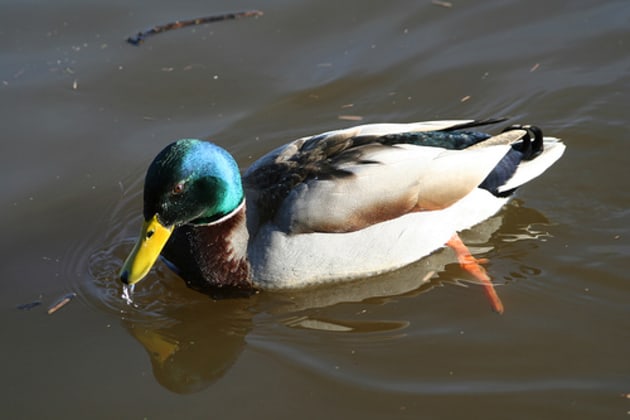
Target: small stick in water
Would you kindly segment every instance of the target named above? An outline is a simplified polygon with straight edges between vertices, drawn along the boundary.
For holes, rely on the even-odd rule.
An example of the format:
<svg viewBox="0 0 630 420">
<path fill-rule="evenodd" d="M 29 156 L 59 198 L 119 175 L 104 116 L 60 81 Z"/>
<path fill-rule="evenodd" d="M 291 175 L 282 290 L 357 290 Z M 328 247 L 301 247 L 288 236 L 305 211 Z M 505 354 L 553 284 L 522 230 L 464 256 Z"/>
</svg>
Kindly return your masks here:
<svg viewBox="0 0 630 420">
<path fill-rule="evenodd" d="M 43 303 L 39 300 L 37 300 L 35 301 L 18 305 L 17 308 L 17 309 L 22 310 L 30 310 L 42 304 Z"/>
<path fill-rule="evenodd" d="M 76 293 L 71 293 L 67 294 L 61 298 L 59 300 L 49 307 L 47 313 L 50 315 L 54 313 L 70 302 L 75 296 L 76 298 Z"/>
<path fill-rule="evenodd" d="M 143 43 L 145 39 L 149 36 L 168 31 L 185 27 L 227 20 L 233 20 L 243 17 L 262 16 L 263 12 L 256 10 L 249 10 L 247 11 L 243 11 L 210 16 L 181 21 L 177 21 L 162 25 L 155 26 L 145 31 L 137 33 L 136 35 L 128 38 L 127 42 L 133 45 L 138 46 Z"/>
</svg>

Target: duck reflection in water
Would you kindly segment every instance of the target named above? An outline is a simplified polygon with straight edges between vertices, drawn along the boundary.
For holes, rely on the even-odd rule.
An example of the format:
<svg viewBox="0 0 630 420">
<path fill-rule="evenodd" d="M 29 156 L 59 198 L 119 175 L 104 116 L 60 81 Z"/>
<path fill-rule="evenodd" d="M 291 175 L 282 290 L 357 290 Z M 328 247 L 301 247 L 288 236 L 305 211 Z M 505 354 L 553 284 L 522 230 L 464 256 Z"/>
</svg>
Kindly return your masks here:
<svg viewBox="0 0 630 420">
<path fill-rule="evenodd" d="M 150 357 L 154 376 L 161 385 L 170 391 L 181 394 L 189 394 L 198 392 L 206 388 L 226 373 L 238 358 L 245 345 L 245 337 L 251 329 L 252 321 L 248 308 L 252 304 L 245 299 L 230 299 L 215 301 L 206 298 L 198 300 L 191 304 L 165 307 L 158 317 L 135 320 L 124 318 L 124 326 L 143 346 Z"/>
<path fill-rule="evenodd" d="M 169 289 L 166 293 L 178 295 L 166 302 L 149 303 L 155 296 L 155 290 L 139 289 L 133 296 L 133 303 L 123 320 L 125 327 L 143 346 L 150 357 L 155 378 L 165 388 L 178 394 L 192 394 L 206 389 L 230 370 L 246 346 L 246 336 L 259 325 L 270 322 L 291 328 L 320 330 L 335 334 L 389 332 L 403 330 L 409 325 L 405 319 L 391 320 L 338 319 L 333 315 L 328 314 L 326 309 L 342 303 L 383 304 L 396 296 L 410 298 L 429 291 L 435 286 L 446 284 L 464 284 L 473 278 L 460 268 L 454 251 L 443 249 L 411 266 L 393 273 L 348 283 L 341 283 L 333 287 L 322 287 L 290 292 L 265 293 L 247 298 L 234 297 L 221 299 L 192 291 L 184 286 L 175 274 L 160 266 L 156 274 L 158 284 Z M 500 250 L 524 239 L 539 240 L 544 236 L 545 217 L 537 211 L 524 207 L 516 200 L 504 210 L 471 230 L 462 233 L 463 238 L 475 254 L 487 255 L 501 244 Z M 483 298 L 479 298 L 479 304 L 484 304 Z M 531 276 L 532 271 L 529 267 L 527 275 Z M 538 230 L 531 226 L 542 226 Z"/>
</svg>

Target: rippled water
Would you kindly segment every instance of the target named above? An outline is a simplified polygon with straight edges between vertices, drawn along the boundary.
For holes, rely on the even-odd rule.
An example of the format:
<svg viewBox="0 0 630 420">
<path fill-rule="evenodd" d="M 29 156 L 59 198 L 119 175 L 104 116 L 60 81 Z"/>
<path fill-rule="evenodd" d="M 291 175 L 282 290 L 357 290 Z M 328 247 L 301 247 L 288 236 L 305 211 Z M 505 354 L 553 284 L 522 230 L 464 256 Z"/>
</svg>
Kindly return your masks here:
<svg viewBox="0 0 630 420">
<path fill-rule="evenodd" d="M 450 8 L 427 1 L 361 2 L 300 1 L 253 4 L 178 2 L 6 2 L 0 17 L 0 99 L 3 108 L 2 175 L 2 279 L 0 297 L 4 338 L 3 415 L 8 418 L 285 418 L 461 418 L 621 418 L 630 414 L 630 328 L 628 155 L 626 151 L 630 82 L 630 10 L 627 1 L 551 1 L 536 6 L 524 1 L 453 1 Z M 446 249 L 398 272 L 354 283 L 287 293 L 262 293 L 246 299 L 213 300 L 190 289 L 160 263 L 126 302 L 116 275 L 140 227 L 142 177 L 149 162 L 163 146 L 178 137 L 210 138 L 228 149 L 244 168 L 265 152 L 296 137 L 362 122 L 491 117 L 510 116 L 514 122 L 534 123 L 568 143 L 566 156 L 495 216 L 463 236 L 477 254 L 489 259 L 487 267 L 507 308 L 503 317 L 491 312 L 480 285 L 472 284 Z M 140 48 L 125 44 L 126 37 L 158 23 L 246 8 L 263 9 L 265 16 L 179 30 L 152 37 Z M 51 316 L 47 307 L 71 291 L 78 296 Z M 42 305 L 20 310 L 17 305 L 38 301 Z"/>
</svg>

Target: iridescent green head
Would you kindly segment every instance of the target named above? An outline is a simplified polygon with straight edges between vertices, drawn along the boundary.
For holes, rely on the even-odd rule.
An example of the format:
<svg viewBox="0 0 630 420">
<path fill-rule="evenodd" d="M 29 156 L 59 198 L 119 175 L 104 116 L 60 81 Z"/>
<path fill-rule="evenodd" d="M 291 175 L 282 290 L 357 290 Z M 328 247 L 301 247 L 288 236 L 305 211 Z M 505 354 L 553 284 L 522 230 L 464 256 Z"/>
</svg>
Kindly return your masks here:
<svg viewBox="0 0 630 420">
<path fill-rule="evenodd" d="M 144 193 L 144 224 L 136 245 L 123 266 L 120 273 L 121 280 L 125 283 L 132 284 L 141 280 L 148 272 L 158 257 L 174 229 L 188 223 L 196 224 L 212 222 L 232 212 L 242 203 L 244 196 L 239 169 L 231 155 L 223 149 L 211 143 L 193 139 L 183 139 L 169 145 L 158 154 L 149 167 L 145 180 Z"/>
</svg>

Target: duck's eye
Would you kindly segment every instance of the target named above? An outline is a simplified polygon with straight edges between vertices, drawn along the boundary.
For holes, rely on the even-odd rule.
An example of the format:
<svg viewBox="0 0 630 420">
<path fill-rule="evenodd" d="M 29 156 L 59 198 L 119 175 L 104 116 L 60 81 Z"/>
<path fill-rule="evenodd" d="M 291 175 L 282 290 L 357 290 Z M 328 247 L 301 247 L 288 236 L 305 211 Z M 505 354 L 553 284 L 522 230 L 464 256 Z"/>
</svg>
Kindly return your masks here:
<svg viewBox="0 0 630 420">
<path fill-rule="evenodd" d="M 184 192 L 185 188 L 185 184 L 182 180 L 182 182 L 179 182 L 173 186 L 172 191 L 171 191 L 173 195 L 178 195 Z"/>
</svg>

